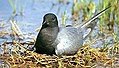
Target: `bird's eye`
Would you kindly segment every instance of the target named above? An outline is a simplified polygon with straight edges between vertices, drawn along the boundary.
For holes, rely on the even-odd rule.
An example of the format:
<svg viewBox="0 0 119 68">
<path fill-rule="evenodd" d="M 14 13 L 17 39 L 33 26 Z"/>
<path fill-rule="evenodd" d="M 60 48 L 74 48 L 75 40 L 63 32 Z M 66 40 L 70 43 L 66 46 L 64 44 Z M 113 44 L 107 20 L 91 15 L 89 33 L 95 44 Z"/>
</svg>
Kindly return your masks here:
<svg viewBox="0 0 119 68">
<path fill-rule="evenodd" d="M 57 19 L 53 18 L 52 17 L 52 21 L 55 21 Z"/>
</svg>

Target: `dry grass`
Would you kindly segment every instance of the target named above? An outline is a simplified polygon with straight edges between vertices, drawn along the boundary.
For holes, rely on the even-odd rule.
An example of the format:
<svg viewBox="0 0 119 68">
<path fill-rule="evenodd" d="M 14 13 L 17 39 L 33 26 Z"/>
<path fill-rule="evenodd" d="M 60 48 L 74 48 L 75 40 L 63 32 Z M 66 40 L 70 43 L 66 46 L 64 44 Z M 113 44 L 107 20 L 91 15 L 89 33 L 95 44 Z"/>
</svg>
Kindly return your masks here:
<svg viewBox="0 0 119 68">
<path fill-rule="evenodd" d="M 5 63 L 3 64 L 6 64 L 12 68 L 36 68 L 45 67 L 50 68 L 48 67 L 59 68 L 70 68 L 74 67 L 79 68 L 89 68 L 106 67 L 110 68 L 113 67 L 119 67 L 119 56 L 116 55 L 119 55 L 119 51 L 115 53 L 117 54 L 112 56 L 109 57 L 109 56 L 108 52 L 103 52 L 102 49 L 98 48 L 92 48 L 88 45 L 85 45 L 79 49 L 78 53 L 74 55 L 70 56 L 65 56 L 59 57 L 55 55 L 51 56 L 50 56 L 43 54 L 38 54 L 34 52 L 30 51 L 28 51 L 28 50 L 24 48 L 22 44 L 18 42 L 15 42 L 11 45 L 15 46 L 11 53 L 7 52 L 7 50 L 4 50 L 4 52 L 5 53 L 1 54 L 0 59 L 4 60 Z M 2 46 L 7 47 L 3 49 L 8 49 L 7 48 L 8 44 L 4 43 Z"/>
<path fill-rule="evenodd" d="M 27 50 L 25 45 L 29 46 L 28 47 L 34 44 L 34 42 L 28 42 L 30 43 L 25 42 L 21 42 L 14 40 L 16 41 L 9 42 L 5 42 L 1 45 L 0 46 L 3 51 L 1 52 L 0 57 L 0 68 L 43 68 L 41 67 L 48 68 L 74 68 L 72 67 L 79 68 L 111 68 L 119 68 L 119 44 L 118 42 L 114 43 L 112 47 L 98 48 L 93 48 L 89 45 L 91 44 L 86 44 L 80 48 L 76 55 L 69 56 L 65 56 L 59 57 L 55 55 L 51 56 L 43 54 L 38 54 L 34 52 L 30 51 Z M 81 9 L 85 11 L 83 16 L 84 20 L 88 18 L 86 17 L 90 17 L 91 12 L 89 15 L 90 16 L 86 16 L 89 12 L 85 9 L 83 9 L 83 7 L 88 6 L 87 3 L 83 5 L 82 3 L 80 8 L 78 5 L 77 7 L 78 3 L 79 2 L 74 2 L 72 14 L 72 17 L 75 19 L 79 19 L 76 17 L 80 16 L 78 15 L 79 9 Z M 11 34 L 15 37 L 17 37 L 23 40 L 24 36 L 14 20 L 9 22 L 12 24 L 11 28 L 12 32 Z M 2 37 L 10 33 L 5 31 L 0 31 L 0 37 Z M 94 4 L 91 1 L 90 5 L 93 4 L 87 8 L 91 10 L 94 10 L 89 7 L 96 7 L 92 5 Z M 100 30 L 103 32 L 102 26 L 100 26 Z M 14 6 L 13 7 L 15 13 L 15 9 L 16 10 Z M 12 49 L 10 48 L 11 46 L 12 48 Z M 75 1 L 77 0 L 73 0 Z M 116 2 L 115 0 L 114 2 Z M 107 3 L 106 1 L 105 3 Z M 78 10 L 75 10 L 76 9 Z M 116 37 L 115 38 L 116 40 Z"/>
</svg>

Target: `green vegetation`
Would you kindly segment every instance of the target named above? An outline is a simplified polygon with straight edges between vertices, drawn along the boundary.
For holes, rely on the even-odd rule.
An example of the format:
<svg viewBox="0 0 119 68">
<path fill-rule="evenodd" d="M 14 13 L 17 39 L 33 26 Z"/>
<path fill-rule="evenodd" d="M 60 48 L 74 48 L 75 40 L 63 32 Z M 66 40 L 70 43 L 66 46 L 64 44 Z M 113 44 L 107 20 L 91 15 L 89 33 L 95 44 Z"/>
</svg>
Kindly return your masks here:
<svg viewBox="0 0 119 68">
<path fill-rule="evenodd" d="M 94 39 L 90 40 L 90 44 L 89 42 L 85 44 L 79 49 L 78 53 L 72 56 L 64 56 L 60 57 L 53 55 L 55 56 L 50 56 L 42 54 L 37 54 L 31 51 L 28 51 L 25 47 L 26 44 L 28 48 L 29 46 L 34 44 L 34 42 L 20 42 L 16 40 L 13 40 L 13 42 L 5 42 L 0 46 L 3 50 L 3 54 L 0 54 L 0 59 L 4 60 L 6 64 L 12 68 L 16 68 L 17 67 L 22 68 L 45 67 L 63 68 L 65 67 L 70 68 L 74 67 L 79 68 L 92 68 L 101 67 L 118 68 L 119 66 L 119 7 L 118 9 L 119 4 L 119 0 L 99 0 L 96 5 L 94 1 L 95 0 L 73 0 L 73 4 L 71 9 L 72 15 L 72 21 L 76 22 L 76 23 L 73 24 L 76 25 L 76 24 L 78 20 L 81 20 L 81 22 L 85 22 L 92 17 L 95 12 L 95 10 L 100 11 L 105 8 L 109 6 L 111 6 L 111 8 L 107 11 L 100 17 L 99 22 L 97 26 L 99 30 L 99 35 Z M 10 20 L 11 24 L 12 24 L 11 29 L 12 27 L 13 34 L 5 33 L 7 32 L 3 33 L 3 31 L 0 31 L 0 36 L 4 36 L 4 34 L 7 34 L 15 36 L 19 37 L 22 36 L 23 38 L 23 35 L 16 23 L 16 21 Z M 103 46 L 100 48 L 93 48 L 92 45 L 97 39 L 101 39 L 105 43 L 99 46 Z M 13 10 L 13 14 L 16 14 L 17 9 L 16 8 L 16 4 L 17 0 L 8 0 Z M 67 12 L 68 11 L 66 11 L 61 15 L 62 17 L 61 19 L 62 23 L 61 23 L 64 27 L 66 24 L 67 19 L 68 21 Z M 111 46 L 109 46 L 110 41 L 105 41 L 108 37 L 112 37 L 113 39 Z M 63 3 L 69 2 L 68 1 L 68 0 L 58 0 L 58 2 Z M 11 52 L 9 53 L 9 46 L 10 46 L 14 47 L 10 50 Z M 24 9 L 22 5 L 21 4 L 21 13 Z M 2 24 L 0 24 L 0 27 L 4 25 Z M 117 28 L 115 31 L 114 28 Z M 67 1 L 65 2 L 63 1 Z"/>
</svg>

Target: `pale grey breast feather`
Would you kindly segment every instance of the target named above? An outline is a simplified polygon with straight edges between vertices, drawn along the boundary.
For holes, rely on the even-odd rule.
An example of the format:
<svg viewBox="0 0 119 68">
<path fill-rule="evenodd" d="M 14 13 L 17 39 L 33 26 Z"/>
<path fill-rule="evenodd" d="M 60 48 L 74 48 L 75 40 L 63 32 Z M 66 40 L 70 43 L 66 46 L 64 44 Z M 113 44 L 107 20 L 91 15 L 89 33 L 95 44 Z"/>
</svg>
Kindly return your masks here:
<svg viewBox="0 0 119 68">
<path fill-rule="evenodd" d="M 83 36 L 82 32 L 79 32 L 81 31 L 76 28 L 72 27 L 67 27 L 62 29 L 61 29 L 58 34 L 57 39 L 59 42 L 56 48 L 56 50 L 55 50 L 57 55 L 63 55 L 61 54 L 68 55 L 66 54 L 70 55 L 68 54 L 73 54 L 77 52 L 80 47 L 83 43 L 83 39 L 82 41 L 83 37 Z"/>
</svg>

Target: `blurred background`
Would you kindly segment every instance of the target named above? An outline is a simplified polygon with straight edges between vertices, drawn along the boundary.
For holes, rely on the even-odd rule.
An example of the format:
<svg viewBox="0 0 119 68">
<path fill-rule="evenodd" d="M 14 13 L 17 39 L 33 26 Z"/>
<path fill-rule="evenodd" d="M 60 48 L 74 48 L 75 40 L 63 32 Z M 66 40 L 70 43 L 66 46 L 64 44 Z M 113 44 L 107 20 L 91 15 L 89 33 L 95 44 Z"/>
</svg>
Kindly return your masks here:
<svg viewBox="0 0 119 68">
<path fill-rule="evenodd" d="M 113 43 L 116 41 L 118 41 L 119 31 L 119 30 L 117 30 L 119 27 L 119 7 L 118 9 L 119 4 L 118 0 L 113 0 L 115 1 L 110 0 L 106 1 L 108 0 L 29 0 L 0 0 L 0 44 L 1 44 L 5 41 L 10 41 L 16 38 L 16 34 L 18 39 L 19 37 L 19 36 L 23 36 L 20 38 L 24 39 L 23 38 L 28 40 L 30 36 L 30 38 L 36 38 L 39 30 L 41 26 L 43 16 L 47 13 L 53 13 L 57 15 L 59 23 L 59 26 L 63 26 L 68 25 L 70 24 L 75 26 L 87 21 L 88 20 L 93 16 L 95 12 L 98 12 L 111 5 L 113 7 L 107 11 L 100 17 L 99 23 L 96 28 L 92 34 L 92 36 L 101 35 L 103 36 L 106 35 L 110 34 L 115 37 L 106 37 L 106 39 L 109 38 L 106 43 L 110 42 L 110 40 L 112 44 Z M 15 30 L 17 31 L 19 32 L 15 32 Z M 15 28 L 17 29 L 14 29 Z M 104 34 L 105 33 L 107 34 Z"/>
<path fill-rule="evenodd" d="M 59 26 L 64 27 L 67 25 L 71 25 L 75 26 L 85 22 L 91 18 L 94 14 L 96 12 L 98 12 L 109 6 L 111 6 L 111 8 L 99 17 L 99 20 L 95 28 L 88 39 L 84 42 L 91 45 L 91 47 L 98 48 L 102 48 L 103 51 L 105 51 L 109 49 L 106 47 L 111 47 L 115 46 L 116 49 L 119 45 L 119 10 L 118 5 L 119 7 L 119 1 L 117 0 L 0 0 L 0 54 L 3 54 L 4 52 L 4 46 L 2 46 L 6 41 L 7 43 L 5 44 L 9 44 L 13 43 L 14 40 L 21 42 L 23 44 L 28 44 L 31 42 L 32 42 L 31 44 L 33 45 L 36 39 L 38 32 L 39 31 L 43 20 L 43 16 L 47 13 L 52 13 L 56 14 L 58 18 Z M 9 52 L 10 51 L 12 50 L 13 46 L 8 46 L 7 48 Z M 28 47 L 26 46 L 25 46 L 26 48 Z"/>
</svg>

